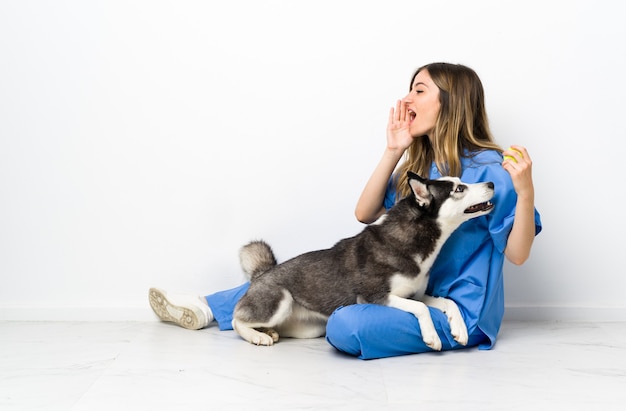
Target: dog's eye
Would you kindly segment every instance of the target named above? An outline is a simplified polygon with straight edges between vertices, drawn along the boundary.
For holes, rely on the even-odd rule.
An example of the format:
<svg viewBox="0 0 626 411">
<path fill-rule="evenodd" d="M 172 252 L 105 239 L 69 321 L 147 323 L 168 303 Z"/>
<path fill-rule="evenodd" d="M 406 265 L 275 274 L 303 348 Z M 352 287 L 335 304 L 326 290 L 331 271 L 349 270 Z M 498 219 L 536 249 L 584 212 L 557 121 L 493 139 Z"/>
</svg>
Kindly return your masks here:
<svg viewBox="0 0 626 411">
<path fill-rule="evenodd" d="M 460 185 L 456 187 L 455 192 L 456 193 L 460 193 L 464 192 L 464 191 L 466 187 L 464 185 Z"/>
</svg>

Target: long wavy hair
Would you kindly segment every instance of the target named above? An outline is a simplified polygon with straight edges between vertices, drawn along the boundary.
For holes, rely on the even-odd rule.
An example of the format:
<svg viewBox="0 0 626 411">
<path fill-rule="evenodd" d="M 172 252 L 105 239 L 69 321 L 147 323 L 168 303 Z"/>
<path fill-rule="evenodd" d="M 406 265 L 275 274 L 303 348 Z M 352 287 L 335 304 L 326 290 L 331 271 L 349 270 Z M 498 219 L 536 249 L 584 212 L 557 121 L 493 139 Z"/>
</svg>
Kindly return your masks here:
<svg viewBox="0 0 626 411">
<path fill-rule="evenodd" d="M 399 168 L 396 182 L 397 192 L 403 197 L 409 194 L 410 190 L 407 183 L 407 171 L 411 170 L 425 177 L 429 176 L 433 160 L 441 175 L 460 177 L 462 170 L 460 157 L 476 155 L 480 151 L 490 149 L 502 152 L 502 148 L 496 144 L 490 131 L 485 106 L 483 85 L 475 71 L 465 65 L 445 63 L 433 63 L 418 68 L 411 79 L 410 88 L 419 72 L 426 70 L 439 90 L 441 108 L 432 134 L 415 139 L 405 153 L 405 159 Z"/>
</svg>

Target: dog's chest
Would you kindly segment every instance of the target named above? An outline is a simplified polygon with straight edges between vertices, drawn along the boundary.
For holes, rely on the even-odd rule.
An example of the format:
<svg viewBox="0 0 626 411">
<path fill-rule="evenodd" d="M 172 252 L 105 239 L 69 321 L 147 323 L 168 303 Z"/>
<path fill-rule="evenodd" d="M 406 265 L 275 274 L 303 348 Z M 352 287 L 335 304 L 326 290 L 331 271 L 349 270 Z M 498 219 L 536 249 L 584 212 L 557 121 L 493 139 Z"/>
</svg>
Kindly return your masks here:
<svg viewBox="0 0 626 411">
<path fill-rule="evenodd" d="M 422 296 L 425 292 L 428 283 L 429 275 L 427 274 L 421 273 L 415 276 L 408 275 L 401 273 L 396 273 L 390 277 L 390 292 L 391 294 L 405 298 L 411 297 L 414 295 Z"/>
</svg>

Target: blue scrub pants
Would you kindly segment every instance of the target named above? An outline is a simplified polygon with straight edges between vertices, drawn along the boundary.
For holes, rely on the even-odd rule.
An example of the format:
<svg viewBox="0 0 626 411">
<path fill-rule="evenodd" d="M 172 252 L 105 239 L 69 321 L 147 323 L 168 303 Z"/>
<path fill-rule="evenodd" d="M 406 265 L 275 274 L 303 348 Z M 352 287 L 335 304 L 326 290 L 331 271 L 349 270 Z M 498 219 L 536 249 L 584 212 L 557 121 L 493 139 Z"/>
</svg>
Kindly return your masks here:
<svg viewBox="0 0 626 411">
<path fill-rule="evenodd" d="M 363 359 L 373 359 L 434 351 L 423 343 L 419 322 L 413 314 L 395 308 L 370 304 L 357 304 L 338 308 L 329 318 L 326 331 L 326 340 L 339 351 Z M 249 288 L 249 282 L 238 287 L 206 296 L 207 301 L 221 330 L 232 330 L 232 317 L 234 308 L 237 302 Z M 442 342 L 442 351 L 471 347 L 487 341 L 487 337 L 477 328 L 469 337 L 469 343 L 465 346 L 458 344 L 452 337 L 447 318 L 444 313 L 437 309 L 429 307 L 430 313 L 437 332 Z"/>
</svg>

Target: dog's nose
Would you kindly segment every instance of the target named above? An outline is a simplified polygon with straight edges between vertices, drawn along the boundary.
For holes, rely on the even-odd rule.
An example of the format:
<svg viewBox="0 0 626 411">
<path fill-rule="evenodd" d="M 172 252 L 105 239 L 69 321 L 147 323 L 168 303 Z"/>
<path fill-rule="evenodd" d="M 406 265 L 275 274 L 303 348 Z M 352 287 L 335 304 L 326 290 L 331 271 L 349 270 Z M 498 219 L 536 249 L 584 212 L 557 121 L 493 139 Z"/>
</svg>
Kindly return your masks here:
<svg viewBox="0 0 626 411">
<path fill-rule="evenodd" d="M 487 185 L 489 189 L 494 189 L 494 183 L 492 182 L 487 182 Z"/>
</svg>

